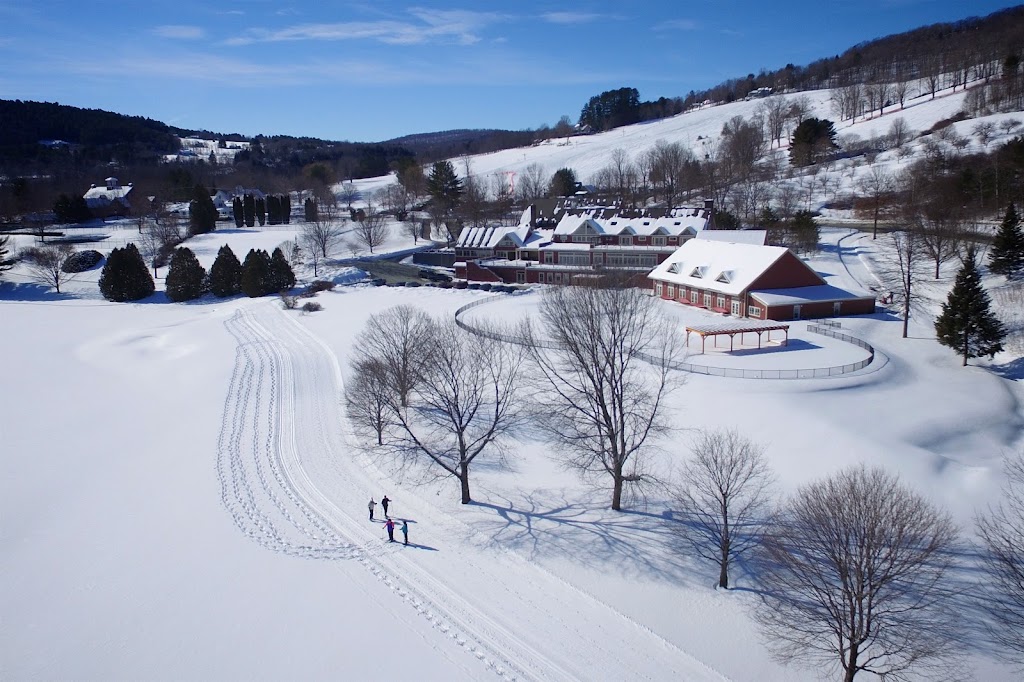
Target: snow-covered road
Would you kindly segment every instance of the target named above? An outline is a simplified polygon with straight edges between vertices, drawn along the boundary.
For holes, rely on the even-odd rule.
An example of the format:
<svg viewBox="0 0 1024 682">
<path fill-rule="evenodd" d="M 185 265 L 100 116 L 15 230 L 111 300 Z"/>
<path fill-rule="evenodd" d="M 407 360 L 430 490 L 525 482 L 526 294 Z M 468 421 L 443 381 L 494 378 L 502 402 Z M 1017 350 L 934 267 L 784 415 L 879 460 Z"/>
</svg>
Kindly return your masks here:
<svg viewBox="0 0 1024 682">
<path fill-rule="evenodd" d="M 353 457 L 354 447 L 344 421 L 341 400 L 341 372 L 331 350 L 272 302 L 239 311 L 224 323 L 238 345 L 217 451 L 217 469 L 224 504 L 241 531 L 271 551 L 331 561 L 357 561 L 374 574 L 403 603 L 426 624 L 446 634 L 453 646 L 462 648 L 500 678 L 528 680 L 724 679 L 704 663 L 606 604 L 509 551 L 462 551 L 457 538 L 445 547 L 404 546 L 383 542 L 380 526 L 362 517 L 365 493 L 378 485 Z M 442 519 L 419 519 L 432 524 Z M 410 537 L 416 541 L 415 522 Z"/>
</svg>

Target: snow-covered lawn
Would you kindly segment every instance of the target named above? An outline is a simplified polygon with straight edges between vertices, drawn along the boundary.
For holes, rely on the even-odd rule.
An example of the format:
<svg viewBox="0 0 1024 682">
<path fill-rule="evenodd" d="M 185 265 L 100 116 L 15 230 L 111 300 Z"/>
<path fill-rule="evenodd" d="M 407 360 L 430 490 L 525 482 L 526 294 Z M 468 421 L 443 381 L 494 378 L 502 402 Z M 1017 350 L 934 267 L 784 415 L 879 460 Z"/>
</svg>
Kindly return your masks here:
<svg viewBox="0 0 1024 682">
<path fill-rule="evenodd" d="M 739 571 L 732 591 L 713 590 L 716 570 L 692 557 L 671 527 L 672 504 L 659 489 L 612 514 L 606 482 L 586 483 L 564 469 L 549 445 L 524 432 L 505 463 L 485 462 L 473 472 L 474 505 L 458 505 L 456 484 L 401 467 L 352 434 L 340 395 L 354 338 L 372 313 L 406 303 L 443 317 L 484 296 L 497 300 L 469 314 L 513 319 L 534 313 L 539 292 L 510 296 L 479 291 L 342 286 L 318 296 L 325 310 L 310 316 L 284 310 L 275 298 L 216 300 L 170 305 L 160 292 L 138 304 L 108 304 L 95 293 L 97 270 L 70 284 L 68 296 L 46 295 L 14 271 L 0 285 L 5 390 L 0 401 L 1 482 L 0 487 L 0 677 L 7 679 L 486 679 L 813 680 L 820 674 L 774 662 L 749 616 L 755 600 L 750 577 Z M 881 308 L 875 316 L 843 319 L 843 329 L 875 345 L 880 358 L 862 372 L 830 379 L 775 381 L 689 375 L 668 406 L 679 430 L 662 444 L 653 464 L 667 475 L 685 458 L 693 428 L 731 426 L 764 444 L 782 494 L 855 461 L 883 465 L 952 513 L 968 535 L 974 511 L 997 495 L 1001 457 L 1022 446 L 1021 377 L 1009 353 L 962 369 L 956 355 L 936 343 L 927 316 L 912 320 L 910 339 L 901 339 L 897 318 Z M 886 246 L 851 230 L 826 230 L 823 250 L 810 263 L 838 286 L 872 287 L 872 263 Z M 864 350 L 803 332 L 806 323 L 793 323 L 794 345 L 733 354 L 710 350 L 705 357 L 737 358 L 746 366 L 844 364 Z M 226 230 L 188 241 L 206 267 L 224 242 L 241 257 L 251 247 L 271 249 L 294 235 L 289 230 Z M 387 544 L 381 524 L 367 520 L 366 502 L 388 494 L 394 516 L 410 520 L 410 547 Z M 987 656 L 967 650 L 964 658 L 976 679 L 1010 680 L 1013 674 Z M 683 324 L 694 310 L 666 302 Z"/>
</svg>

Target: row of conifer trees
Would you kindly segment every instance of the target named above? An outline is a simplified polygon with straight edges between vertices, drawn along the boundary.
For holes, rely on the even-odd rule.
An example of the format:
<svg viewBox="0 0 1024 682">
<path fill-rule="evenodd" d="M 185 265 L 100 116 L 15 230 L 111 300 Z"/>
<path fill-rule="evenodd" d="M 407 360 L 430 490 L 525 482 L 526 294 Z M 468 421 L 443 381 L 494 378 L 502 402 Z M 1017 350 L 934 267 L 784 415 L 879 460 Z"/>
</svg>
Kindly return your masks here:
<svg viewBox="0 0 1024 682">
<path fill-rule="evenodd" d="M 226 243 L 220 250 L 208 274 L 188 247 L 179 247 L 172 254 L 166 279 L 166 296 L 174 302 L 194 300 L 209 292 L 218 297 L 227 297 L 242 293 L 250 297 L 257 297 L 289 290 L 295 286 L 296 280 L 291 267 L 280 248 L 276 248 L 272 255 L 261 249 L 251 249 L 242 263 Z M 114 249 L 108 257 L 99 281 L 100 291 L 107 300 L 119 302 L 139 300 L 147 297 L 155 291 L 155 284 L 147 266 L 135 245 L 130 242 L 126 247 Z"/>
<path fill-rule="evenodd" d="M 286 194 L 278 195 L 269 195 L 265 197 L 256 197 L 251 194 L 245 194 L 244 197 L 233 197 L 233 218 L 237 228 L 245 227 L 254 227 L 257 221 L 261 227 L 267 222 L 272 225 L 279 224 L 289 224 L 291 209 L 290 197 Z"/>
</svg>

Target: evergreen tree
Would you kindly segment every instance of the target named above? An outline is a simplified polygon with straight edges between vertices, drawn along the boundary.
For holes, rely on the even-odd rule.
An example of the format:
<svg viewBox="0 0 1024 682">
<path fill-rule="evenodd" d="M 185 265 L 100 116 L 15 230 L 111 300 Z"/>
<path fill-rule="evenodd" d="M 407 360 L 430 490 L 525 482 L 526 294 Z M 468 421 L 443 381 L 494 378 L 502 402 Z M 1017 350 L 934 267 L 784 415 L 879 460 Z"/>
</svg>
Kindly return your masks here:
<svg viewBox="0 0 1024 682">
<path fill-rule="evenodd" d="M 281 196 L 281 218 L 283 224 L 290 224 L 291 205 L 290 200 L 290 194 L 285 194 Z"/>
<path fill-rule="evenodd" d="M 193 195 L 190 204 L 190 235 L 207 233 L 215 229 L 217 217 L 217 210 L 208 192 L 200 183 L 193 188 Z"/>
<path fill-rule="evenodd" d="M 78 223 L 87 221 L 93 217 L 91 211 L 82 196 L 76 196 L 72 197 L 66 194 L 61 194 L 55 202 L 53 208 L 56 220 L 62 223 Z"/>
<path fill-rule="evenodd" d="M 249 297 L 259 297 L 274 292 L 273 283 L 271 276 L 271 259 L 265 250 L 252 249 L 247 255 L 242 266 L 241 291 Z"/>
<path fill-rule="evenodd" d="M 1024 273 L 1024 232 L 1021 227 L 1020 219 L 1012 202 L 1008 207 L 1005 216 L 999 229 L 994 236 L 989 256 L 989 268 L 991 272 L 1013 278 L 1017 277 Z"/>
<path fill-rule="evenodd" d="M 242 201 L 238 196 L 234 197 L 232 206 L 233 210 L 233 218 L 237 229 L 240 228 L 244 225 L 244 211 Z"/>
<path fill-rule="evenodd" d="M 427 180 L 427 192 L 445 213 L 449 213 L 459 204 L 463 191 L 463 184 L 450 161 L 445 160 L 434 162 Z"/>
<path fill-rule="evenodd" d="M 813 253 L 818 247 L 820 232 L 813 213 L 804 209 L 795 213 L 789 223 L 789 233 L 786 245 L 799 253 Z"/>
<path fill-rule="evenodd" d="M 261 197 L 256 199 L 255 206 L 256 216 L 259 226 L 264 226 L 266 219 L 266 204 L 264 198 Z"/>
<path fill-rule="evenodd" d="M 183 247 L 178 247 L 173 253 L 166 278 L 166 295 L 171 301 L 178 302 L 192 300 L 200 297 L 203 293 L 204 281 L 206 276 L 206 272 L 190 249 Z"/>
<path fill-rule="evenodd" d="M 835 141 L 836 134 L 833 121 L 825 119 L 819 119 L 811 117 L 803 120 L 794 131 L 790 151 L 790 159 L 793 166 L 807 166 L 824 159 L 837 148 Z"/>
<path fill-rule="evenodd" d="M 227 244 L 221 247 L 209 273 L 209 284 L 211 292 L 218 297 L 225 297 L 238 294 L 241 290 L 241 284 L 242 266 L 236 256 Z"/>
<path fill-rule="evenodd" d="M 296 280 L 295 276 L 290 264 L 284 255 L 282 250 L 279 247 L 274 249 L 271 258 L 271 269 L 270 274 L 272 285 L 272 291 L 279 292 L 289 290 L 295 286 Z"/>
<path fill-rule="evenodd" d="M 9 241 L 9 236 L 5 235 L 0 235 L 0 275 L 13 267 L 14 260 L 9 257 L 9 251 L 8 247 Z"/>
<path fill-rule="evenodd" d="M 318 215 L 318 210 L 316 202 L 311 197 L 305 199 L 304 206 L 304 218 L 306 222 L 316 222 Z"/>
<path fill-rule="evenodd" d="M 266 198 L 268 219 L 269 225 L 276 225 L 280 223 L 279 214 L 280 216 L 280 203 L 278 199 L 275 195 L 268 195 Z"/>
<path fill-rule="evenodd" d="M 244 220 L 246 227 L 254 227 L 255 223 L 255 199 L 253 195 L 249 193 L 244 195 L 243 202 L 243 210 Z"/>
<path fill-rule="evenodd" d="M 563 197 L 572 196 L 576 193 L 578 186 L 576 175 L 573 169 L 569 168 L 561 168 L 554 173 L 550 182 L 549 191 L 549 195 L 557 197 Z"/>
<path fill-rule="evenodd" d="M 982 284 L 973 249 L 971 248 L 957 277 L 940 316 L 936 319 L 935 328 L 939 342 L 961 353 L 965 367 L 968 359 L 986 355 L 993 356 L 1002 349 L 1002 341 L 1006 335 L 1004 327 L 990 310 L 990 299 Z"/>
<path fill-rule="evenodd" d="M 102 270 L 99 282 L 100 291 L 107 300 L 121 302 L 139 300 L 152 294 L 155 290 L 155 284 L 141 255 L 133 243 L 129 243 L 126 247 L 113 249 Z"/>
</svg>

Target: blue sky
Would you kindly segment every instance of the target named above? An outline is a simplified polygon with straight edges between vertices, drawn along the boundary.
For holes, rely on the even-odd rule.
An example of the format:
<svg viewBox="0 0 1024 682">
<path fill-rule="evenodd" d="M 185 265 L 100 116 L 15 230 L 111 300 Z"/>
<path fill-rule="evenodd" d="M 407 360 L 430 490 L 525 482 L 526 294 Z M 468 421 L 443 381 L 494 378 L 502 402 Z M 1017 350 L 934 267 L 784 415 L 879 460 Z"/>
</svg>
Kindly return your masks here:
<svg viewBox="0 0 1024 682">
<path fill-rule="evenodd" d="M 286 2 L 275 0 L 144 0 L 136 2 L 0 0 L 0 98 L 46 101 L 151 117 L 176 126 L 225 132 L 304 135 L 340 140 L 377 141 L 412 133 L 461 128 L 533 128 L 568 115 L 574 122 L 588 97 L 623 85 L 638 88 L 642 99 L 677 96 L 750 73 L 837 54 L 856 43 L 927 24 L 986 14 L 1016 3 L 955 0 L 674 0 L 630 2 L 524 0 L 520 2 Z"/>
</svg>

